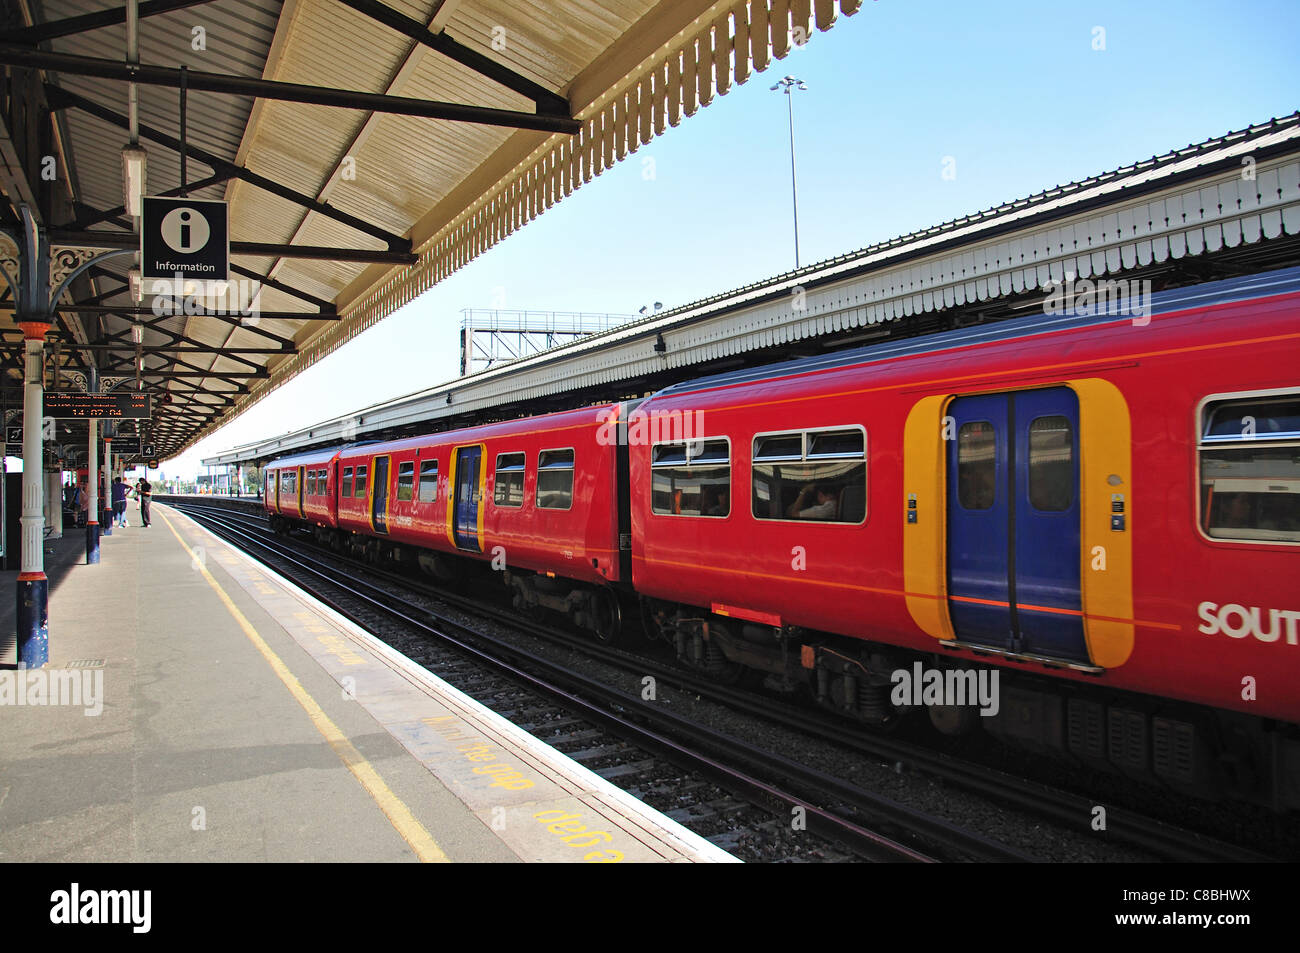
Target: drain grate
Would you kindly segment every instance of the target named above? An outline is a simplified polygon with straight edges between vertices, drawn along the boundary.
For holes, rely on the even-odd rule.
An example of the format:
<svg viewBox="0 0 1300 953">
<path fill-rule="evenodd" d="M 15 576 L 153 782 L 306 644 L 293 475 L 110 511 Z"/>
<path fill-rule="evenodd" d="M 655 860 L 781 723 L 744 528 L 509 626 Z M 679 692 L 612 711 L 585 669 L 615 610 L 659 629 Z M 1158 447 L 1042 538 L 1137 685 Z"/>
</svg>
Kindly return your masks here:
<svg viewBox="0 0 1300 953">
<path fill-rule="evenodd" d="M 97 668 L 104 667 L 106 663 L 106 659 L 77 659 L 67 663 L 65 668 L 75 669 L 80 668 Z"/>
</svg>

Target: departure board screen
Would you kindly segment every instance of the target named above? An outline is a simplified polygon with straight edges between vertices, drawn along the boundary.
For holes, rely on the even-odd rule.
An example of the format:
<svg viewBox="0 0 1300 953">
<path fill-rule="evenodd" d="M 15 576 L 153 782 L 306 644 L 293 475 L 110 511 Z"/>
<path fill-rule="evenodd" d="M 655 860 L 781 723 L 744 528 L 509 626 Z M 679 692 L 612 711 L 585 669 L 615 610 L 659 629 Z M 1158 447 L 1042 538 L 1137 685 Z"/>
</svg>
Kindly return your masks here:
<svg viewBox="0 0 1300 953">
<path fill-rule="evenodd" d="M 137 392 L 94 394 L 71 392 L 45 392 L 43 416 L 58 418 L 87 419 L 149 419 L 151 415 L 151 403 L 149 395 Z"/>
</svg>

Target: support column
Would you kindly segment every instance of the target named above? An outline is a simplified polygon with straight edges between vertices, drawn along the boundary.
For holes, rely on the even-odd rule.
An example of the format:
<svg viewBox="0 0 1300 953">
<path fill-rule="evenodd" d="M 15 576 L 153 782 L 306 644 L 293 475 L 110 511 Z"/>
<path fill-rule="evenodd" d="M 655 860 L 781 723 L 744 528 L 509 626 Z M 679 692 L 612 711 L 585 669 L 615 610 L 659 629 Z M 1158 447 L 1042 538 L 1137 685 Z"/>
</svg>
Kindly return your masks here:
<svg viewBox="0 0 1300 953">
<path fill-rule="evenodd" d="M 62 470 L 60 466 L 59 468 L 44 475 L 46 491 L 45 496 L 45 503 L 48 510 L 48 517 L 47 522 L 50 530 L 47 538 L 54 539 L 61 539 L 63 526 L 62 517 L 63 506 L 62 487 Z"/>
<path fill-rule="evenodd" d="M 99 523 L 99 474 L 98 470 L 99 454 L 98 420 L 93 418 L 88 421 L 89 428 L 88 455 L 88 489 L 89 499 L 86 530 L 87 564 L 96 564 L 100 562 L 99 539 L 100 532 Z"/>
<path fill-rule="evenodd" d="M 40 668 L 48 664 L 48 581 L 43 566 L 43 451 L 42 447 L 43 387 L 42 371 L 43 339 L 50 325 L 36 322 L 19 322 L 25 337 L 25 366 L 24 381 L 22 515 L 20 521 L 22 532 L 21 568 L 17 583 L 17 656 L 19 667 Z"/>
<path fill-rule="evenodd" d="M 104 437 L 104 470 L 105 478 L 104 482 L 106 495 L 105 504 L 107 508 L 106 521 L 102 529 L 102 535 L 111 537 L 115 520 L 115 515 L 112 505 L 112 491 L 114 470 L 111 446 L 111 438 Z"/>
</svg>

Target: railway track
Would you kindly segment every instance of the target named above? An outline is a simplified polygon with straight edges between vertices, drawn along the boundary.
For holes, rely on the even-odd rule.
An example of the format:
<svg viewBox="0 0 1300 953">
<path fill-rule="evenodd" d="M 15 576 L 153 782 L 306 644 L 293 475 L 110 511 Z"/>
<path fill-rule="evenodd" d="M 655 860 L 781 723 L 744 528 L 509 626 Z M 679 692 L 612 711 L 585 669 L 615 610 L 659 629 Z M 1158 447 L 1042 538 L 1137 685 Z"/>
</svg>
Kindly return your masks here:
<svg viewBox="0 0 1300 953">
<path fill-rule="evenodd" d="M 708 762 L 695 768 L 711 780 L 771 809 L 779 804 L 787 817 L 802 807 L 810 830 L 836 841 L 836 817 L 857 828 L 864 817 L 906 848 L 910 844 L 939 845 L 932 855 L 913 847 L 917 855 L 888 857 L 888 848 L 879 843 L 862 844 L 863 834 L 855 831 L 845 840 L 854 854 L 872 859 L 1043 859 L 984 837 L 783 757 L 709 730 L 630 693 L 584 679 L 571 670 L 513 646 L 505 647 L 494 637 L 438 612 L 438 629 L 450 629 L 462 638 L 490 640 L 532 673 L 547 669 L 561 692 L 581 696 L 601 711 L 582 715 L 584 720 L 605 721 L 604 730 L 622 730 L 622 722 L 651 727 L 652 736 L 639 743 L 681 763 L 689 759 L 689 747 Z M 935 777 L 989 799 L 996 804 L 1079 832 L 1094 818 L 1095 799 L 1017 777 L 910 742 L 855 730 L 854 725 L 755 693 L 728 688 L 676 666 L 671 660 L 655 660 L 511 614 L 456 593 L 367 565 L 364 574 L 383 583 L 383 588 L 336 569 L 357 584 L 392 600 L 395 586 L 593 657 L 641 677 L 648 676 L 779 726 L 833 741 L 853 754 Z M 1131 845 L 1165 860 L 1253 862 L 1272 858 L 1127 810 L 1107 807 L 1106 841 Z M 307 567 L 255 515 L 187 502 L 177 507 L 232 541 L 293 561 L 309 574 L 325 573 L 319 562 Z M 546 721 L 523 709 L 501 712 L 530 730 Z M 407 614 L 430 614 L 429 607 L 404 601 Z M 585 756 L 603 757 L 602 745 L 590 745 L 578 751 Z M 757 779 L 747 771 L 782 780 L 783 790 Z M 738 756 L 745 768 L 727 769 L 721 759 Z M 590 727 L 576 728 L 575 743 L 589 740 Z M 547 739 L 565 751 L 569 740 L 562 734 Z M 340 562 L 338 556 L 303 540 L 301 544 Z M 731 849 L 740 838 L 723 835 L 718 845 Z M 691 815 L 691 807 L 679 810 L 677 820 Z M 617 765 L 610 770 L 615 777 L 628 772 Z M 839 805 L 830 809 L 814 808 L 814 804 Z M 635 785 L 626 788 L 641 797 Z"/>
<path fill-rule="evenodd" d="M 251 531 L 226 515 L 178 507 L 220 537 L 244 550 L 459 688 L 718 845 L 756 860 L 850 860 L 926 862 L 940 860 L 1028 861 L 1035 858 L 995 840 L 843 782 L 831 776 L 714 731 L 503 640 L 491 632 L 402 597 L 391 583 L 380 587 L 349 571 L 305 559 L 265 531 Z"/>
</svg>

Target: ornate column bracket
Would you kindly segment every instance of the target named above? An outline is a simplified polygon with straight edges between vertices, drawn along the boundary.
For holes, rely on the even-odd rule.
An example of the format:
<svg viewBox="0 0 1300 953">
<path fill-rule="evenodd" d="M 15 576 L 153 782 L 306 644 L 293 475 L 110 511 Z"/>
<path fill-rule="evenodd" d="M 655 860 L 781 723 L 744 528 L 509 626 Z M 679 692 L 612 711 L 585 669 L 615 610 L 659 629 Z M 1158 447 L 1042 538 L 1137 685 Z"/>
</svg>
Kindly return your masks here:
<svg viewBox="0 0 1300 953">
<path fill-rule="evenodd" d="M 89 248 L 69 246 L 51 249 L 50 282 L 53 289 L 50 299 L 50 310 L 57 308 L 58 302 L 73 280 L 92 266 L 108 259 L 136 254 L 135 248 L 106 250 L 99 248 Z"/>
<path fill-rule="evenodd" d="M 18 302 L 18 289 L 21 276 L 20 253 L 19 243 L 7 232 L 0 232 L 0 271 L 9 286 L 15 302 Z"/>
</svg>

